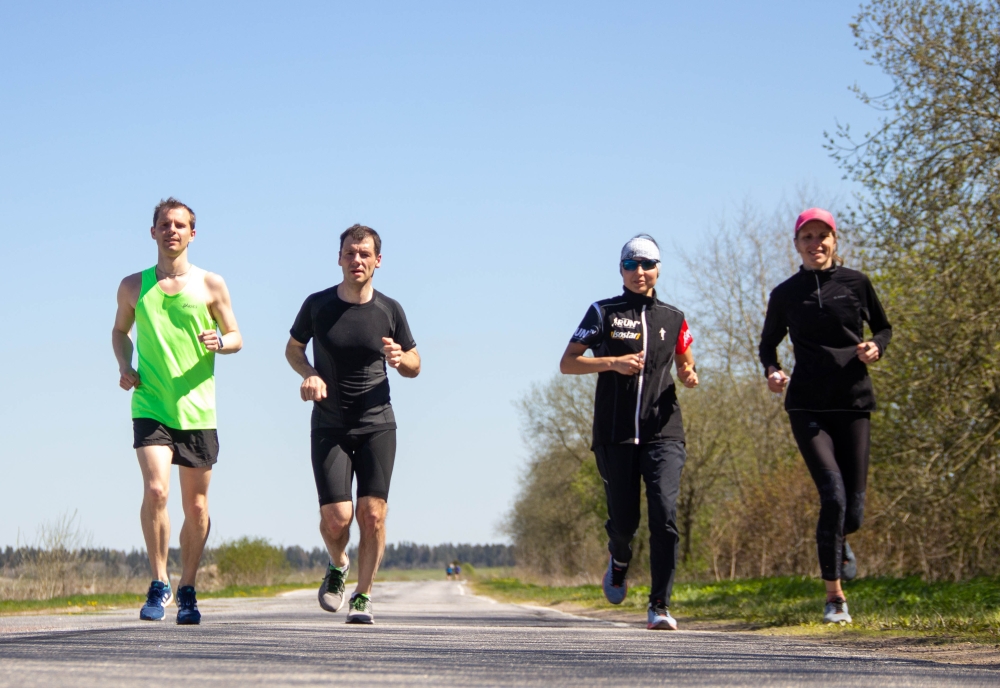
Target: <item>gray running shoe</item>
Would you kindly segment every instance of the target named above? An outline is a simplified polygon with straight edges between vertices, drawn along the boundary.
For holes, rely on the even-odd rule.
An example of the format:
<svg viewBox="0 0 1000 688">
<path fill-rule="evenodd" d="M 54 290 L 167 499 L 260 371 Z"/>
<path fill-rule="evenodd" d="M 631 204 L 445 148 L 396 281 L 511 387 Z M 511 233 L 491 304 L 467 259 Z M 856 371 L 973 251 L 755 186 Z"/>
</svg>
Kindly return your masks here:
<svg viewBox="0 0 1000 688">
<path fill-rule="evenodd" d="M 677 630 L 677 623 L 670 613 L 668 608 L 661 601 L 656 601 L 649 604 L 647 612 L 647 629 L 652 630 Z"/>
<path fill-rule="evenodd" d="M 825 606 L 823 619 L 824 623 L 838 623 L 842 625 L 852 623 L 852 618 L 848 611 L 848 606 L 846 600 L 838 600 L 834 601 L 828 601 Z"/>
<path fill-rule="evenodd" d="M 349 561 L 342 571 L 330 564 L 326 575 L 319 589 L 318 597 L 321 608 L 329 612 L 337 612 L 343 607 L 345 586 L 350 567 Z"/>
<path fill-rule="evenodd" d="M 849 545 L 845 539 L 843 549 L 843 557 L 841 579 L 845 581 L 852 581 L 857 575 L 857 565 L 855 556 Z"/>
<path fill-rule="evenodd" d="M 361 593 L 356 593 L 351 597 L 350 604 L 350 608 L 347 617 L 346 623 L 363 624 L 373 624 L 373 606 L 369 595 Z"/>
</svg>

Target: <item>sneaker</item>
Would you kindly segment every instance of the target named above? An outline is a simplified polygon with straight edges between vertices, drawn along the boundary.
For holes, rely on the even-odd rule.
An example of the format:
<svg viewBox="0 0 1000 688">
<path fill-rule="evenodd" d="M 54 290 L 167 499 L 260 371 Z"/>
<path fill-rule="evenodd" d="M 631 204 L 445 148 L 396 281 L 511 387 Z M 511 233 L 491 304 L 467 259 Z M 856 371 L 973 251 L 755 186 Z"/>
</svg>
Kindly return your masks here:
<svg viewBox="0 0 1000 688">
<path fill-rule="evenodd" d="M 345 584 L 350 568 L 350 564 L 345 565 L 342 570 L 331 563 L 328 567 L 327 573 L 319 589 L 318 597 L 321 608 L 329 612 L 338 612 L 344 604 L 344 596 Z"/>
<path fill-rule="evenodd" d="M 627 594 L 628 587 L 626 579 L 628 568 L 627 564 L 623 567 L 618 566 L 614 561 L 613 557 L 609 556 L 609 562 L 607 570 L 603 578 L 602 585 L 604 595 L 609 602 L 613 604 L 621 604 L 624 600 Z"/>
<path fill-rule="evenodd" d="M 369 595 L 361 593 L 356 593 L 351 597 L 350 604 L 350 608 L 347 617 L 346 623 L 367 624 L 373 624 L 373 606 Z"/>
<path fill-rule="evenodd" d="M 823 619 L 824 623 L 832 623 L 847 624 L 852 623 L 852 617 L 849 615 L 847 602 L 842 599 L 832 601 L 828 601 L 825 606 Z"/>
<path fill-rule="evenodd" d="M 849 545 L 845 539 L 843 550 L 843 557 L 841 579 L 845 581 L 852 581 L 857 575 L 857 565 L 855 556 Z"/>
<path fill-rule="evenodd" d="M 658 600 L 649 604 L 647 615 L 647 629 L 652 630 L 677 630 L 678 626 L 676 621 L 671 615 L 668 608 Z"/>
<path fill-rule="evenodd" d="M 177 611 L 176 623 L 180 625 L 195 625 L 200 624 L 201 615 L 197 607 L 197 603 L 195 589 L 192 585 L 179 588 L 177 596 L 178 612 Z"/>
<path fill-rule="evenodd" d="M 165 613 L 165 607 L 169 605 L 173 600 L 172 590 L 168 584 L 158 580 L 152 581 L 147 593 L 147 599 L 140 611 L 140 620 L 162 620 Z"/>
</svg>

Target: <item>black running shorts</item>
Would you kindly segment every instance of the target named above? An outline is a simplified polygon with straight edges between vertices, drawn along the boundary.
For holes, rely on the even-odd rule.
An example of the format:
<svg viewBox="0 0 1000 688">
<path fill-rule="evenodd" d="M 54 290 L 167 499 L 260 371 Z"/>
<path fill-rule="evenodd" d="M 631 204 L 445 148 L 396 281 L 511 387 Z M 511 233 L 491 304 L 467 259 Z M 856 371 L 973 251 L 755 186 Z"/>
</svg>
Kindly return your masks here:
<svg viewBox="0 0 1000 688">
<path fill-rule="evenodd" d="M 156 420 L 147 418 L 133 418 L 134 442 L 133 447 L 137 449 L 146 446 L 170 446 L 173 450 L 172 463 L 180 466 L 196 468 L 210 467 L 218 461 L 219 443 L 216 429 L 188 430 L 181 430 L 170 428 Z"/>
<path fill-rule="evenodd" d="M 312 463 L 320 505 L 352 501 L 352 478 L 357 475 L 357 498 L 370 496 L 387 500 L 396 449 L 396 430 L 391 429 L 363 435 L 347 435 L 338 430 L 315 428 L 311 434 Z"/>
</svg>

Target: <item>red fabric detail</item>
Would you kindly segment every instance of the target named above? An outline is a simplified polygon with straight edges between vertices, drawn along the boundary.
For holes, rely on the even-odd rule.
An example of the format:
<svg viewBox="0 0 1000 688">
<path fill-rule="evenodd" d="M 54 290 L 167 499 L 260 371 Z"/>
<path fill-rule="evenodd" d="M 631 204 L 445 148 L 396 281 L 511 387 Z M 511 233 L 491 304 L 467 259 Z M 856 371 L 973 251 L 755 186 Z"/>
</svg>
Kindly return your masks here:
<svg viewBox="0 0 1000 688">
<path fill-rule="evenodd" d="M 682 324 L 679 334 L 675 349 L 675 354 L 680 355 L 687 352 L 694 340 L 692 335 L 685 320 Z"/>
</svg>

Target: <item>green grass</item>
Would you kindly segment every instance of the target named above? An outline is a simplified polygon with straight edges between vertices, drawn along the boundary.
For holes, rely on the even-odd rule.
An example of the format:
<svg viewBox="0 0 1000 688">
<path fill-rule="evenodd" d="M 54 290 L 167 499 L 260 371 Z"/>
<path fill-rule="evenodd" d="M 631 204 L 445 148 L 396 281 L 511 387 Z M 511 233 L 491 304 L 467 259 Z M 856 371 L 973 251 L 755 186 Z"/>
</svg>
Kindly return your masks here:
<svg viewBox="0 0 1000 688">
<path fill-rule="evenodd" d="M 73 612 L 90 611 L 141 604 L 145 599 L 145 595 L 129 593 L 78 595 L 40 600 L 0 600 L 0 615 L 38 611 L 64 610 Z"/>
<path fill-rule="evenodd" d="M 928 583 L 912 576 L 904 579 L 874 578 L 857 580 L 845 586 L 854 622 L 851 630 L 877 632 L 890 631 L 917 634 L 946 634 L 994 642 L 1000 641 L 1000 578 L 981 578 L 959 583 L 944 582 Z M 819 580 L 803 577 L 776 577 L 711 583 L 679 583 L 675 586 L 671 608 L 677 619 L 740 622 L 751 628 L 821 628 L 823 588 Z M 562 587 L 531 585 L 512 578 L 478 580 L 477 591 L 500 599 L 548 604 L 570 602 L 596 609 L 614 609 L 604 599 L 599 585 Z M 616 608 L 638 612 L 645 609 L 648 586 L 631 587 L 625 602 Z"/>
<path fill-rule="evenodd" d="M 65 611 L 72 613 L 96 611 L 141 605 L 145 600 L 145 595 L 132 593 L 78 595 L 39 600 L 0 600 L 0 615 L 41 611 Z M 198 599 L 245 597 L 268 597 L 293 590 L 318 586 L 320 581 L 305 583 L 292 583 L 267 586 L 231 586 L 218 591 L 198 592 Z"/>
</svg>

